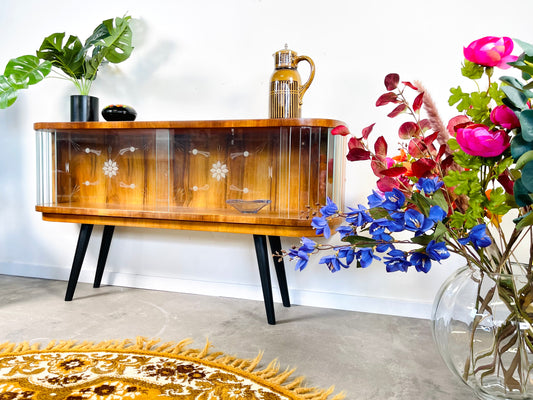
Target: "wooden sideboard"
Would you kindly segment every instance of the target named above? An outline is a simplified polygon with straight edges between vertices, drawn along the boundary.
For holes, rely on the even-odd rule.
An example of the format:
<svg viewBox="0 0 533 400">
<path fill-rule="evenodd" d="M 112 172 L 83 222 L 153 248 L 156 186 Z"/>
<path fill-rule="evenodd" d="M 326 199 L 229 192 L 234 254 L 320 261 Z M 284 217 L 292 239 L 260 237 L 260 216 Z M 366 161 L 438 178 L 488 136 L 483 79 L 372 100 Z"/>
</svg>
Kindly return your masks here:
<svg viewBox="0 0 533 400">
<path fill-rule="evenodd" d="M 252 120 L 105 122 L 34 123 L 37 136 L 37 188 L 38 198 L 36 208 L 46 221 L 80 223 L 81 227 L 65 300 L 72 299 L 93 225 L 104 225 L 104 231 L 94 286 L 99 287 L 115 226 L 128 226 L 254 234 L 268 322 L 275 323 L 266 240 L 268 235 L 273 253 L 281 251 L 280 236 L 297 237 L 314 234 L 309 221 L 329 196 L 342 207 L 344 192 L 344 138 L 331 135 L 331 129 L 343 122 L 327 119 L 258 119 Z M 275 262 L 276 270 L 284 305 L 290 305 L 283 262 Z"/>
</svg>

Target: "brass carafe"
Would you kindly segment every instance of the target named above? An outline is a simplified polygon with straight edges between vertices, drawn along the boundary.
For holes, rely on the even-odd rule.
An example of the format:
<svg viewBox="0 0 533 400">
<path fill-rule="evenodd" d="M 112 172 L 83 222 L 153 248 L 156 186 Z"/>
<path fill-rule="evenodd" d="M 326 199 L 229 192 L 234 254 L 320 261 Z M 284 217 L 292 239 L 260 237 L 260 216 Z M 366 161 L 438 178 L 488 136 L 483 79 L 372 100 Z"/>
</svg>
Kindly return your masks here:
<svg viewBox="0 0 533 400">
<path fill-rule="evenodd" d="M 313 62 L 308 56 L 298 56 L 296 52 L 287 48 L 285 44 L 285 49 L 278 51 L 274 54 L 275 60 L 275 70 L 271 77 L 270 88 L 269 118 L 301 118 L 301 107 L 304 94 L 313 80 L 315 72 L 315 67 Z M 310 75 L 306 83 L 302 85 L 300 75 L 297 70 L 297 66 L 300 61 L 307 61 L 310 66 Z"/>
</svg>

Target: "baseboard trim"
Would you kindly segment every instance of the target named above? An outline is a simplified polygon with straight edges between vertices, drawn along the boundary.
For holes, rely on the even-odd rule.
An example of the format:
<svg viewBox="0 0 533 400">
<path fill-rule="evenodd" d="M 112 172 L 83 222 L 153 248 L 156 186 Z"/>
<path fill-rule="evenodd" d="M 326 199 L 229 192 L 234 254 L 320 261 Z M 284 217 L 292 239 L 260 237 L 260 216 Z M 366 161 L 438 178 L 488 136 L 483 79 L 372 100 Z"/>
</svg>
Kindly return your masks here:
<svg viewBox="0 0 533 400">
<path fill-rule="evenodd" d="M 184 279 L 174 277 L 133 274 L 109 271 L 104 274 L 101 285 L 107 285 L 174 292 L 245 299 L 263 301 L 260 283 L 254 285 Z M 390 315 L 426 319 L 430 319 L 432 304 L 409 301 L 401 299 L 373 297 L 317 291 L 294 289 L 289 286 L 289 291 L 292 304 L 297 305 Z M 68 281 L 70 270 L 58 267 L 16 263 L 0 262 L 0 274 L 35 278 Z M 94 279 L 95 269 L 85 269 L 80 272 L 79 282 L 92 283 Z M 273 296 L 275 302 L 282 303 L 278 288 L 273 283 Z"/>
</svg>

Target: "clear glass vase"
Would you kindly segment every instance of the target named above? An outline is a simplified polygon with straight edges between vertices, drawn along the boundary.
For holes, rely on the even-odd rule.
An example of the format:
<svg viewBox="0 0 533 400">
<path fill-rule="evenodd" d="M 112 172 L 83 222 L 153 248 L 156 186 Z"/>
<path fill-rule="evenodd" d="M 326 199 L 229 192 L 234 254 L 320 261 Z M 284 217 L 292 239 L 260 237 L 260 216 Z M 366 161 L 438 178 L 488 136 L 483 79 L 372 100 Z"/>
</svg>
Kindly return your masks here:
<svg viewBox="0 0 533 400">
<path fill-rule="evenodd" d="M 517 264 L 512 266 L 516 273 L 511 274 L 498 274 L 486 273 L 467 267 L 461 268 L 445 282 L 438 293 L 433 306 L 432 321 L 433 335 L 440 354 L 451 371 L 472 389 L 480 399 L 533 399 L 533 294 L 532 277 L 526 273 L 525 265 Z"/>
</svg>

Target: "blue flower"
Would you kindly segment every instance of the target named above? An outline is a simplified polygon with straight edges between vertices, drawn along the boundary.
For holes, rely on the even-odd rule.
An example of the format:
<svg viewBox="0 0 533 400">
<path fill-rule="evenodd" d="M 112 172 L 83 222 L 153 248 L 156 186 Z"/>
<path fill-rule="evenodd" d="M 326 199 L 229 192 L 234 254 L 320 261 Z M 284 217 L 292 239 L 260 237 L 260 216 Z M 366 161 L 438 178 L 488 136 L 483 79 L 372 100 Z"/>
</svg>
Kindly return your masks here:
<svg viewBox="0 0 533 400">
<path fill-rule="evenodd" d="M 438 177 L 433 177 L 435 178 L 420 178 L 418 182 L 417 182 L 415 186 L 420 190 L 422 191 L 423 190 L 425 194 L 430 195 L 437 191 L 439 189 L 444 185 L 444 181 L 440 181 Z"/>
<path fill-rule="evenodd" d="M 376 190 L 372 190 L 373 194 L 367 197 L 369 207 L 371 208 L 380 207 L 383 203 L 385 200 L 385 198 L 381 192 L 377 192 Z"/>
<path fill-rule="evenodd" d="M 327 196 L 326 202 L 326 206 L 322 207 L 320 211 L 323 217 L 329 217 L 337 213 L 338 212 L 338 208 L 336 204 L 328 197 Z"/>
<path fill-rule="evenodd" d="M 404 230 L 404 213 L 402 212 L 394 212 L 389 214 L 391 218 L 390 220 L 388 219 L 380 223 L 382 227 L 386 227 L 390 232 L 400 232 Z"/>
<path fill-rule="evenodd" d="M 353 261 L 355 257 L 355 253 L 352 248 L 341 248 L 336 254 L 330 255 L 325 256 L 320 259 L 319 264 L 326 264 L 331 272 L 339 271 L 341 267 L 348 268 Z M 344 263 L 340 260 L 345 257 L 346 263 Z"/>
<path fill-rule="evenodd" d="M 429 218 L 425 218 L 423 214 L 414 209 L 410 209 L 405 212 L 404 217 L 405 229 L 415 232 L 415 236 L 421 235 L 434 226 L 434 221 Z"/>
<path fill-rule="evenodd" d="M 436 223 L 442 221 L 447 215 L 446 211 L 445 211 L 439 206 L 432 206 L 430 209 L 429 217 L 428 218 L 432 220 L 432 221 Z"/>
<path fill-rule="evenodd" d="M 411 264 L 415 267 L 418 272 L 422 272 L 427 273 L 431 268 L 431 260 L 429 256 L 423 253 L 417 252 L 416 252 L 411 255 L 410 260 Z"/>
<path fill-rule="evenodd" d="M 469 233 L 468 237 L 459 239 L 458 240 L 461 245 L 465 245 L 471 242 L 476 250 L 480 247 L 486 247 L 490 245 L 492 241 L 486 232 L 486 224 L 480 224 L 473 227 Z"/>
<path fill-rule="evenodd" d="M 311 223 L 312 227 L 316 229 L 316 235 L 318 235 L 323 234 L 325 238 L 329 238 L 331 234 L 330 228 L 328 222 L 325 217 L 314 217 Z"/>
<path fill-rule="evenodd" d="M 360 266 L 363 268 L 370 266 L 373 260 L 381 260 L 381 258 L 376 256 L 373 254 L 373 250 L 370 248 L 360 248 L 355 254 L 356 257 L 359 262 Z"/>
<path fill-rule="evenodd" d="M 406 254 L 400 250 L 391 250 L 388 255 L 384 257 L 384 262 L 386 265 L 386 272 L 393 272 L 400 271 L 407 272 L 408 267 L 412 265 L 406 258 Z"/>
<path fill-rule="evenodd" d="M 394 211 L 400 209 L 404 205 L 405 201 L 405 195 L 398 189 L 395 188 L 391 191 L 385 193 L 385 200 L 381 206 L 387 210 Z"/>
<path fill-rule="evenodd" d="M 440 260 L 449 258 L 450 255 L 448 251 L 444 242 L 436 242 L 433 240 L 431 240 L 426 247 L 426 254 L 433 260 L 440 262 Z"/>
<path fill-rule="evenodd" d="M 340 235 L 341 239 L 353 233 L 353 227 L 351 226 L 342 225 L 342 226 L 337 227 L 336 230 Z"/>
<path fill-rule="evenodd" d="M 347 264 L 346 268 L 352 263 L 355 258 L 355 252 L 353 248 L 351 247 L 344 247 L 346 248 L 341 248 L 338 253 L 338 257 L 341 258 L 345 258 Z"/>
<path fill-rule="evenodd" d="M 380 252 L 384 252 L 390 249 L 394 248 L 392 244 L 393 240 L 392 236 L 387 232 L 388 227 L 386 226 L 391 222 L 385 218 L 380 219 L 376 220 L 371 224 L 369 228 L 369 232 L 374 240 L 380 242 L 376 247 L 376 251 Z"/>
<path fill-rule="evenodd" d="M 388 233 L 386 225 L 388 222 L 388 220 L 384 218 L 373 221 L 369 228 L 369 232 L 373 239 L 379 241 L 388 242 L 392 242 L 393 240 L 392 236 Z"/>
<path fill-rule="evenodd" d="M 302 245 L 299 249 L 294 249 L 289 250 L 288 254 L 291 260 L 297 257 L 298 259 L 295 269 L 300 271 L 304 269 L 307 265 L 309 259 L 309 255 L 315 250 L 316 243 L 309 239 L 302 236 Z"/>
<path fill-rule="evenodd" d="M 332 254 L 334 255 L 327 255 L 321 258 L 319 262 L 319 264 L 326 264 L 330 271 L 333 272 L 339 271 L 342 264 L 339 260 L 336 255 Z"/>
<path fill-rule="evenodd" d="M 373 219 L 369 213 L 368 209 L 361 205 L 358 205 L 357 208 L 347 207 L 352 211 L 347 214 L 345 220 L 349 223 L 353 224 L 357 226 L 361 226 L 365 224 L 365 223 L 369 223 L 373 221 Z"/>
</svg>

